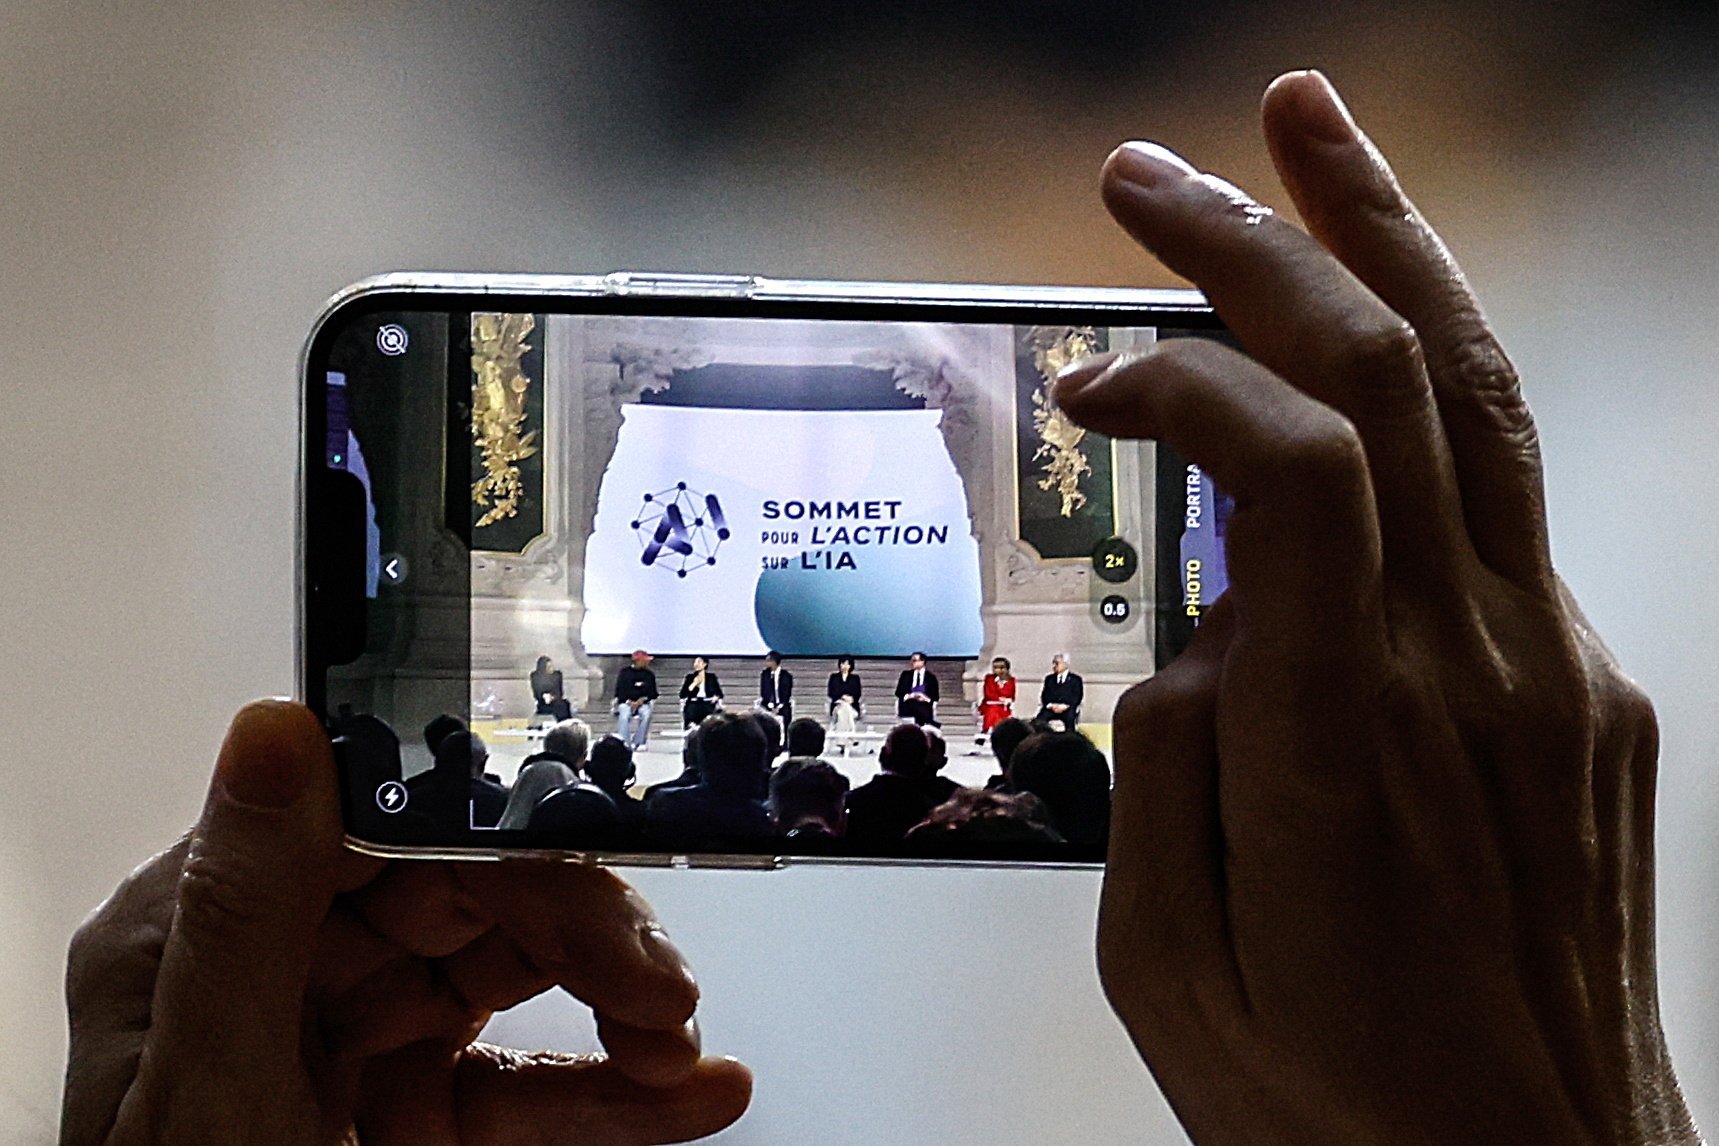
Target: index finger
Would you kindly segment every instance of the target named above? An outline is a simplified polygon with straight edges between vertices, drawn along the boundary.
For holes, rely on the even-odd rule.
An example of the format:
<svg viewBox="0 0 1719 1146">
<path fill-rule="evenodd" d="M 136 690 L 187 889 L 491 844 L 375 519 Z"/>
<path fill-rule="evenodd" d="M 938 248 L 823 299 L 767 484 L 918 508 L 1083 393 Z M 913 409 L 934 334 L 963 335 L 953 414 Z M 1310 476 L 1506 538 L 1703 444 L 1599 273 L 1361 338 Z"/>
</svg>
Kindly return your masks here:
<svg viewBox="0 0 1719 1146">
<path fill-rule="evenodd" d="M 695 1011 L 699 992 L 688 966 L 643 898 L 610 870 L 586 863 L 515 860 L 458 866 L 459 881 L 518 953 L 523 965 L 569 991 L 603 1015 L 633 1027 L 654 1030 L 678 1030 Z"/>
<path fill-rule="evenodd" d="M 1273 650 L 1280 667 L 1338 655 L 1374 664 L 1386 648 L 1379 527 L 1360 440 L 1350 422 L 1233 349 L 1202 338 L 1161 341 L 1142 354 L 1074 367 L 1057 377 L 1055 399 L 1077 423 L 1115 437 L 1160 439 L 1204 470 L 1236 500 L 1224 540 L 1230 583 L 1228 590 L 1250 639 Z"/>
<path fill-rule="evenodd" d="M 1157 144 L 1134 142 L 1115 149 L 1103 169 L 1103 196 L 1115 219 L 1162 262 L 1199 285 L 1249 354 L 1274 373 L 1344 415 L 1356 428 L 1370 463 L 1387 569 L 1396 577 L 1452 582 L 1468 543 L 1461 524 L 1454 474 L 1415 332 L 1318 242 L 1220 178 L 1201 172 Z"/>
</svg>

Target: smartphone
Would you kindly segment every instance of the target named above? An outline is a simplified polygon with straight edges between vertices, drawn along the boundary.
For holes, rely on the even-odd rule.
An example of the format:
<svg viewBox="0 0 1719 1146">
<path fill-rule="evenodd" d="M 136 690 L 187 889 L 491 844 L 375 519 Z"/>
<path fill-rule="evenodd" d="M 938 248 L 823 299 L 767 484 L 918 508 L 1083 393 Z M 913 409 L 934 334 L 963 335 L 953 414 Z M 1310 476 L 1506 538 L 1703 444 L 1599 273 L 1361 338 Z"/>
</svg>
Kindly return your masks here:
<svg viewBox="0 0 1719 1146">
<path fill-rule="evenodd" d="M 1225 584 L 1222 538 L 1229 505 L 1198 469 L 1151 442 L 1113 440 L 1074 425 L 1053 402 L 1050 380 L 1070 360 L 1179 337 L 1227 337 L 1201 295 L 1187 291 L 792 281 L 753 277 L 618 273 L 600 276 L 393 274 L 349 286 L 326 305 L 303 351 L 299 628 L 300 692 L 334 737 L 349 845 L 381 855 L 489 858 L 542 852 L 626 864 L 777 867 L 790 861 L 1090 865 L 1103 860 L 1110 799 L 1110 715 L 1120 693 L 1174 657 Z"/>
</svg>

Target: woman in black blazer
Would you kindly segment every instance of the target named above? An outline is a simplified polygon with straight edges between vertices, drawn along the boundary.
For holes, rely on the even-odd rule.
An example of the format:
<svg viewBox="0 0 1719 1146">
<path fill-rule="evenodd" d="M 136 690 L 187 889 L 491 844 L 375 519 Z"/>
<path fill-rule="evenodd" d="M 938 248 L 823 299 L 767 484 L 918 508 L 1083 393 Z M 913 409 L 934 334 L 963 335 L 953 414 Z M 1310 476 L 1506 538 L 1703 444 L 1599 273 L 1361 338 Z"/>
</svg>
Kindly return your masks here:
<svg viewBox="0 0 1719 1146">
<path fill-rule="evenodd" d="M 861 708 L 862 687 L 854 657 L 843 656 L 838 659 L 837 670 L 828 677 L 827 692 L 832 735 L 857 732 Z M 841 745 L 845 753 L 858 743 L 842 740 Z"/>
<path fill-rule="evenodd" d="M 855 660 L 849 656 L 842 656 L 837 663 L 837 670 L 828 677 L 827 695 L 833 715 L 834 706 L 845 696 L 857 711 L 862 693 L 862 688 Z"/>
<path fill-rule="evenodd" d="M 679 695 L 683 701 L 683 727 L 696 726 L 709 716 L 720 710 L 723 691 L 716 675 L 708 670 L 708 660 L 699 655 L 692 660 L 692 671 L 685 676 Z"/>
</svg>

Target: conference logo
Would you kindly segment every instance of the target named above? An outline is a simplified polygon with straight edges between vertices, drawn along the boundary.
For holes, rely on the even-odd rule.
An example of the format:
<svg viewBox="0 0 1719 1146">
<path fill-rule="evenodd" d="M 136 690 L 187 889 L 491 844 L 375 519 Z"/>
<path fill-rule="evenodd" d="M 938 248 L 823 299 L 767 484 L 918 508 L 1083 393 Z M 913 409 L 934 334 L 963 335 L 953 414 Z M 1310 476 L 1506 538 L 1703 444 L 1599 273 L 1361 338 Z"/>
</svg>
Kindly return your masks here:
<svg viewBox="0 0 1719 1146">
<path fill-rule="evenodd" d="M 693 490 L 683 481 L 668 489 L 643 495 L 641 505 L 630 524 L 640 543 L 640 559 L 643 566 L 667 568 L 683 579 L 689 572 L 715 564 L 720 546 L 732 536 L 717 494 Z"/>
</svg>

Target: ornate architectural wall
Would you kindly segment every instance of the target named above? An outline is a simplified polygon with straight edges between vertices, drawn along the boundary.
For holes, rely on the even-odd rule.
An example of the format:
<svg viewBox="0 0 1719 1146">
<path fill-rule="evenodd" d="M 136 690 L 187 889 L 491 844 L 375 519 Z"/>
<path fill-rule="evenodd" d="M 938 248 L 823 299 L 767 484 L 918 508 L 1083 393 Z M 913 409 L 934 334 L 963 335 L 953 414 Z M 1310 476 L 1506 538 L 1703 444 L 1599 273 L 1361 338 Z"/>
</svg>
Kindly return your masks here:
<svg viewBox="0 0 1719 1146">
<path fill-rule="evenodd" d="M 550 655 L 564 671 L 569 698 L 584 711 L 600 707 L 614 658 L 587 659 L 579 648 L 585 539 L 592 529 L 598 485 L 618 438 L 622 405 L 673 385 L 674 372 L 716 363 L 886 368 L 898 389 L 944 412 L 943 435 L 967 490 L 973 535 L 981 542 L 985 651 L 968 669 L 969 696 L 992 655 L 1009 656 L 1018 674 L 1031 681 L 1046 672 L 1053 652 L 1067 652 L 1088 685 L 1087 719 L 1103 723 L 1121 691 L 1150 671 L 1151 561 L 1143 561 L 1133 579 L 1120 587 L 1099 583 L 1084 558 L 1045 559 L 1019 537 L 1016 492 L 1015 339 L 1011 327 L 814 322 L 756 324 L 704 319 L 571 318 L 552 315 L 539 333 L 544 345 L 544 533 L 518 554 L 472 553 L 471 651 L 474 701 L 492 697 L 515 716 L 531 710 L 525 676 L 537 655 Z M 1100 441 L 1096 448 L 1111 448 L 1115 531 L 1149 554 L 1153 508 L 1150 444 Z M 1101 622 L 1096 602 L 1112 591 L 1129 598 L 1133 614 L 1121 626 Z M 767 464 L 768 443 L 737 443 L 735 448 L 756 449 Z M 1112 331 L 1112 347 L 1125 346 L 1132 332 Z"/>
</svg>

